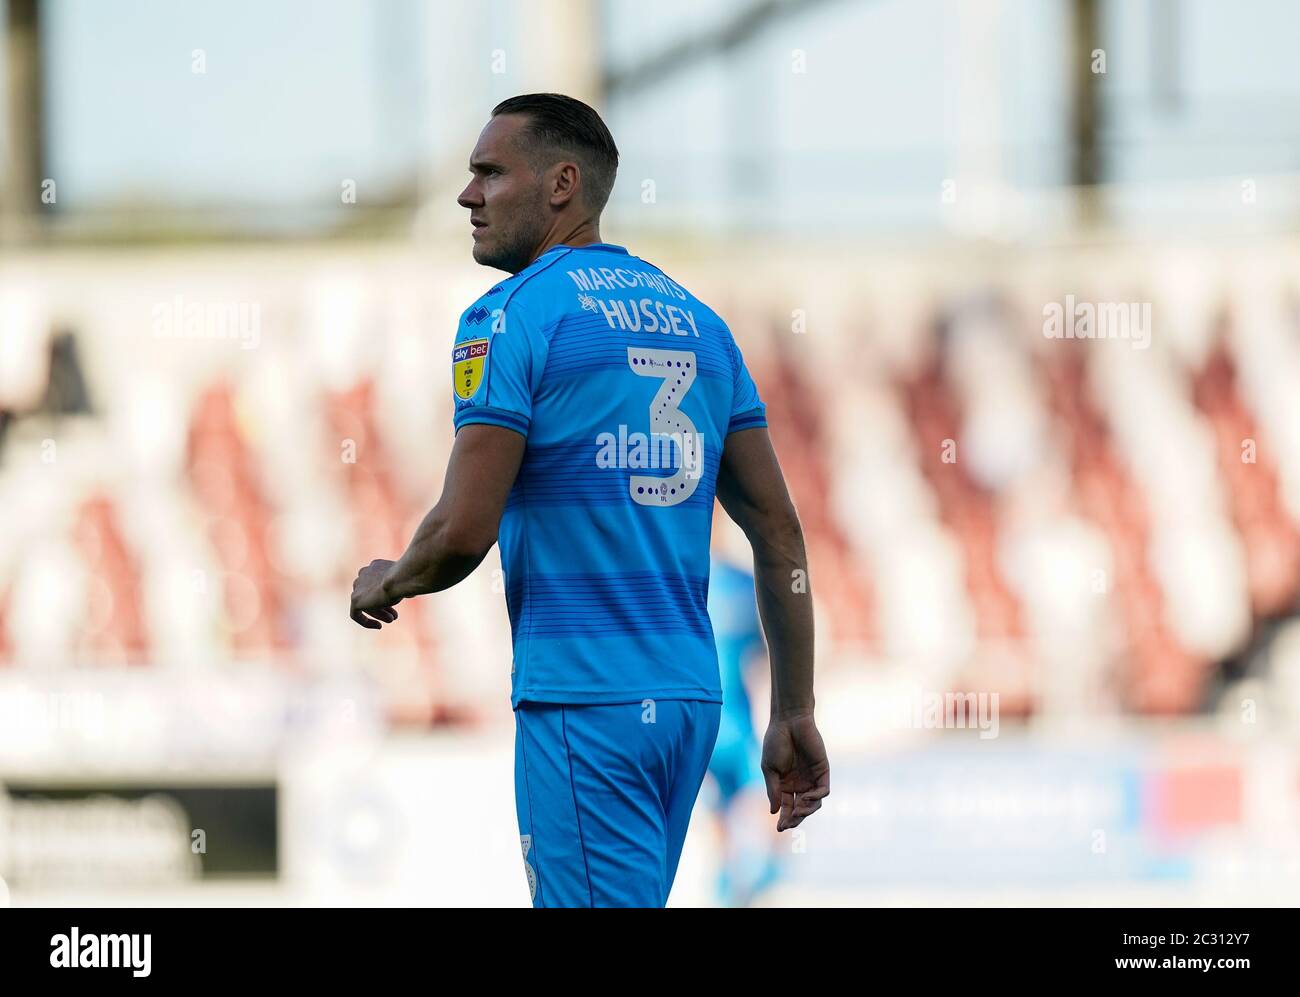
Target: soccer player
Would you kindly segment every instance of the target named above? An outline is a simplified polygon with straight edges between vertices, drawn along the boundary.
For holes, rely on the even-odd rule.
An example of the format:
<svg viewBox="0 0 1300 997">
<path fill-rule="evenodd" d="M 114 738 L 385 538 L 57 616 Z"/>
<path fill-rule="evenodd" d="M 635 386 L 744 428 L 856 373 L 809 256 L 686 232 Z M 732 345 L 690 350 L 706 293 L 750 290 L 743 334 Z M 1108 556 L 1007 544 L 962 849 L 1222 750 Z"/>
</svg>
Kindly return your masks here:
<svg viewBox="0 0 1300 997">
<path fill-rule="evenodd" d="M 665 906 L 689 821 L 718 734 L 721 700 L 717 654 L 707 614 L 710 533 L 715 494 L 752 545 L 759 608 L 770 651 L 773 693 L 761 767 L 778 831 L 798 826 L 829 793 L 829 765 L 813 711 L 813 617 L 802 531 L 767 432 L 765 408 L 726 324 L 710 308 L 652 264 L 600 239 L 599 219 L 614 182 L 619 153 L 596 111 L 565 95 L 535 94 L 510 98 L 495 108 L 470 157 L 471 180 L 457 200 L 471 215 L 475 262 L 509 273 L 463 312 L 451 354 L 455 439 L 441 496 L 398 561 L 374 560 L 354 580 L 350 617 L 368 629 L 394 622 L 400 600 L 450 587 L 469 575 L 497 542 L 500 546 L 513 641 L 512 700 L 516 720 L 515 787 L 522 851 L 534 906 Z"/>
</svg>

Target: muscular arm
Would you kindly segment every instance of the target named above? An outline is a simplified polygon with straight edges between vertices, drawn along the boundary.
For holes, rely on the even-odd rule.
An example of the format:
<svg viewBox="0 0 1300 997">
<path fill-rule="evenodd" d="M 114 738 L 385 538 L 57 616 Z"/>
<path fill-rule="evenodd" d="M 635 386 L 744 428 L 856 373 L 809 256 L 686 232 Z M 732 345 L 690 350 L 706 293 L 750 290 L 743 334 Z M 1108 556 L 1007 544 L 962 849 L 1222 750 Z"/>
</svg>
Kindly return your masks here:
<svg viewBox="0 0 1300 997">
<path fill-rule="evenodd" d="M 761 622 L 768 643 L 771 672 L 771 716 L 763 744 L 761 767 L 772 813 L 779 813 L 777 831 L 798 826 L 809 815 L 816 812 L 829 792 L 829 766 L 825 746 L 813 716 L 813 615 L 802 531 L 766 428 L 758 427 L 730 433 L 725 440 L 716 492 L 725 510 L 745 532 L 753 549 L 756 594 Z"/>
<path fill-rule="evenodd" d="M 467 577 L 481 562 L 496 541 L 500 520 L 524 454 L 525 438 L 517 432 L 494 425 L 469 424 L 457 432 L 448 465 L 442 495 L 422 521 L 403 556 L 390 567 L 383 581 L 383 592 L 394 601 L 449 588 Z"/>
<path fill-rule="evenodd" d="M 814 625 L 802 530 L 766 427 L 736 431 L 726 437 L 717 483 L 717 495 L 726 512 L 744 531 L 753 549 L 755 584 L 759 613 L 769 649 L 771 676 L 771 713 L 773 720 L 812 714 Z"/>
</svg>

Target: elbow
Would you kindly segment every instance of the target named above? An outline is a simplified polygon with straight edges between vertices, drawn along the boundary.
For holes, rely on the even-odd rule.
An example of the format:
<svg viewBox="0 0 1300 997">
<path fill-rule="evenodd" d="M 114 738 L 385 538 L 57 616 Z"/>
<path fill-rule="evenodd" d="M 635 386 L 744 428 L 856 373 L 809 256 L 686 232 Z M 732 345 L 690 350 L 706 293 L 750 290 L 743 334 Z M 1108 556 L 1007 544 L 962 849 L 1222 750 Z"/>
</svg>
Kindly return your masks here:
<svg viewBox="0 0 1300 997">
<path fill-rule="evenodd" d="M 756 548 L 761 545 L 764 549 L 788 553 L 802 550 L 804 545 L 804 536 L 798 515 L 792 503 L 787 503 L 783 507 L 771 511 L 761 517 L 750 537 L 752 543 Z"/>
</svg>

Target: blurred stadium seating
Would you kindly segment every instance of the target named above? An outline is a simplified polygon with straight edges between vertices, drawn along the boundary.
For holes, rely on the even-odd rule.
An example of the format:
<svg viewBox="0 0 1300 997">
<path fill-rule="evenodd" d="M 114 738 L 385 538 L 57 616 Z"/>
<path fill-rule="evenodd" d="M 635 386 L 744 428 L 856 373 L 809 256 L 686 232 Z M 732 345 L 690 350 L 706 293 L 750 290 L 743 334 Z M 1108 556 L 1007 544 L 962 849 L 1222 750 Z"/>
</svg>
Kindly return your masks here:
<svg viewBox="0 0 1300 997">
<path fill-rule="evenodd" d="M 1211 711 L 1259 645 L 1292 623 L 1300 581 L 1300 443 L 1292 410 L 1300 364 L 1300 322 L 1291 283 L 1244 283 L 1227 259 L 1175 272 L 1154 252 L 1124 276 L 1134 301 L 1159 299 L 1161 280 L 1216 287 L 1201 310 L 1155 326 L 1147 349 L 1124 339 L 1047 339 L 1040 301 L 1092 295 L 1086 263 L 1071 268 L 1075 285 L 1048 289 L 1010 265 L 992 282 L 970 275 L 902 301 L 863 281 L 838 314 L 824 314 L 804 333 L 789 334 L 774 273 L 767 305 L 731 317 L 775 420 L 772 431 L 806 528 L 829 669 L 905 661 L 935 689 L 1000 690 L 1004 717 L 1056 712 L 1177 716 Z M 439 360 L 455 313 L 480 277 L 462 265 L 402 259 L 420 279 L 400 283 L 365 253 L 322 274 L 306 259 L 271 278 L 240 256 L 204 262 L 210 292 L 176 307 L 192 307 L 190 329 L 159 326 L 185 276 L 153 258 L 115 265 L 111 277 L 57 259 L 44 264 L 48 294 L 13 279 L 0 286 L 8 326 L 0 493 L 5 496 L 6 559 L 0 569 L 0 662 L 5 668 L 258 667 L 305 674 L 355 667 L 382 685 L 391 718 L 420 726 L 476 717 L 497 706 L 509 637 L 503 602 L 489 580 L 473 600 L 421 599 L 379 636 L 351 633 L 343 609 L 352 573 L 372 556 L 395 556 L 432 500 L 450 442 L 446 372 Z M 669 269 L 731 301 L 743 293 L 716 264 L 687 259 Z M 828 276 L 852 287 L 856 264 L 840 263 Z M 908 263 L 920 278 L 932 268 L 921 254 Z M 304 307 L 331 280 L 327 304 Z M 236 329 L 239 304 L 254 317 Z"/>
</svg>

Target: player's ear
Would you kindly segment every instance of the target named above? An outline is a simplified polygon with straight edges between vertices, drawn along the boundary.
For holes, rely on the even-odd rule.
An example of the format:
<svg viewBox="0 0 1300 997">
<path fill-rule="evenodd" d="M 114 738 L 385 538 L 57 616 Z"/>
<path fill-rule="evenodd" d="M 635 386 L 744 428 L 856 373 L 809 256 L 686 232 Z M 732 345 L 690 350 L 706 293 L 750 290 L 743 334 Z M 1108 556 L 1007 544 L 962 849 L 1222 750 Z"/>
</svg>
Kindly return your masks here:
<svg viewBox="0 0 1300 997">
<path fill-rule="evenodd" d="M 580 170 L 577 164 L 573 162 L 559 162 L 552 168 L 554 175 L 550 184 L 551 193 L 550 198 L 551 206 L 558 209 L 562 208 L 576 197 L 580 185 L 581 177 Z"/>
</svg>

